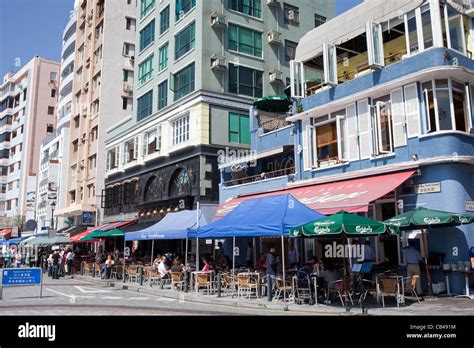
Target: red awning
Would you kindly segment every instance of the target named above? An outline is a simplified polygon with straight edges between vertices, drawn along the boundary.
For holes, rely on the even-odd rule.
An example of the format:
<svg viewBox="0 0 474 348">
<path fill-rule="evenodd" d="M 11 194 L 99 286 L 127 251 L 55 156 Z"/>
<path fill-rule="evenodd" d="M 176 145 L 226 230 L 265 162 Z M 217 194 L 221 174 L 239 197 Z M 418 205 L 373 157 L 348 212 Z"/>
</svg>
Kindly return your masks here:
<svg viewBox="0 0 474 348">
<path fill-rule="evenodd" d="M 404 172 L 360 178 L 343 181 L 300 187 L 278 191 L 235 198 L 219 206 L 217 213 L 214 219 L 218 219 L 224 216 L 235 208 L 242 201 L 253 198 L 273 195 L 290 193 L 297 199 L 311 208 L 323 214 L 329 215 L 337 212 L 341 210 L 345 210 L 352 213 L 368 211 L 368 207 L 369 203 L 389 193 L 395 189 L 415 173 L 415 171 L 406 171 Z"/>
<path fill-rule="evenodd" d="M 6 228 L 8 229 L 1 230 L 0 233 L 0 237 L 4 237 L 11 233 L 12 231 L 12 229 L 10 228 Z"/>
<path fill-rule="evenodd" d="M 110 223 L 106 226 L 102 228 L 100 228 L 101 231 L 106 232 L 113 229 L 118 229 L 122 227 L 124 227 L 131 224 L 135 222 L 135 220 L 131 220 L 129 221 L 122 221 Z"/>
<path fill-rule="evenodd" d="M 89 230 L 85 231 L 75 235 L 74 236 L 69 238 L 73 243 L 75 242 L 79 242 L 82 238 L 87 236 L 92 233 L 92 230 Z"/>
</svg>

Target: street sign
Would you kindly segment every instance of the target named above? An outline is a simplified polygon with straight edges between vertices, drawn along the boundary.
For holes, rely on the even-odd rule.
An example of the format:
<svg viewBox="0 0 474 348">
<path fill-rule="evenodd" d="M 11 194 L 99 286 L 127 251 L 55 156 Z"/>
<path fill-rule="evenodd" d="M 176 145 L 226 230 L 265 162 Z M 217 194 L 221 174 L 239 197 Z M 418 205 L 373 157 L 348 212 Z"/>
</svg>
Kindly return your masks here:
<svg viewBox="0 0 474 348">
<path fill-rule="evenodd" d="M 1 270 L 1 275 L 2 273 L 0 288 L 0 300 L 2 299 L 3 287 L 22 286 L 29 286 L 40 285 L 40 299 L 42 296 L 42 268 L 6 268 Z"/>
<path fill-rule="evenodd" d="M 417 194 L 421 194 L 434 193 L 441 192 L 441 183 L 439 182 L 434 182 L 430 183 L 426 183 L 415 185 L 415 193 Z"/>
<path fill-rule="evenodd" d="M 465 201 L 465 210 L 470 212 L 474 212 L 474 201 Z"/>
<path fill-rule="evenodd" d="M 94 213 L 92 212 L 83 212 L 82 215 L 82 220 L 83 224 L 91 224 L 93 223 Z"/>
<path fill-rule="evenodd" d="M 234 256 L 240 256 L 240 251 L 239 247 L 235 247 L 234 250 Z"/>
</svg>

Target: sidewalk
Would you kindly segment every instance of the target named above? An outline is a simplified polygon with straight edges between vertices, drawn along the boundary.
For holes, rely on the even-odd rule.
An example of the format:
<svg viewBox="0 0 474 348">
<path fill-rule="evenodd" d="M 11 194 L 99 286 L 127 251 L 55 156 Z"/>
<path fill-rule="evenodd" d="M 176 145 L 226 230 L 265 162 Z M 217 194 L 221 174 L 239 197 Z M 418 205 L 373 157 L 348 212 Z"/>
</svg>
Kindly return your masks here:
<svg viewBox="0 0 474 348">
<path fill-rule="evenodd" d="M 268 301 L 266 297 L 257 299 L 237 298 L 227 295 L 222 294 L 220 298 L 215 294 L 207 295 L 200 293 L 175 291 L 168 288 L 161 289 L 155 285 L 151 287 L 145 284 L 141 287 L 138 283 L 134 283 L 111 280 L 104 280 L 87 276 L 75 275 L 74 278 L 107 286 L 148 294 L 176 299 L 183 302 L 187 301 L 191 302 L 226 306 L 267 310 L 288 311 L 296 312 L 302 315 L 315 315 L 346 316 L 362 315 L 362 310 L 354 298 L 354 306 L 348 313 L 343 306 L 328 306 L 323 304 L 311 305 L 298 305 L 292 302 L 274 301 Z M 474 300 L 446 297 L 448 298 L 437 298 L 424 301 L 420 303 L 409 303 L 408 305 L 397 308 L 392 298 L 387 298 L 387 302 L 393 301 L 392 306 L 384 308 L 380 307 L 368 309 L 368 315 L 474 315 Z"/>
</svg>

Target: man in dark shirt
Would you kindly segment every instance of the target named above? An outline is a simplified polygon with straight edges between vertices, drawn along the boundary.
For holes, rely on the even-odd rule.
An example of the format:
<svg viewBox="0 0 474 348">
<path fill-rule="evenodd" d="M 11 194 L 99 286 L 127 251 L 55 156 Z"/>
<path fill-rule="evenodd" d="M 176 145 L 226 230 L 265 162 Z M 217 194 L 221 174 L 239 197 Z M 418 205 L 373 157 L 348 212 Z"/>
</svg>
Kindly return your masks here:
<svg viewBox="0 0 474 348">
<path fill-rule="evenodd" d="M 59 279 L 58 272 L 59 274 L 59 261 L 61 257 L 60 253 L 59 255 L 59 250 L 55 250 L 55 251 L 52 257 L 53 261 L 53 279 Z"/>
</svg>

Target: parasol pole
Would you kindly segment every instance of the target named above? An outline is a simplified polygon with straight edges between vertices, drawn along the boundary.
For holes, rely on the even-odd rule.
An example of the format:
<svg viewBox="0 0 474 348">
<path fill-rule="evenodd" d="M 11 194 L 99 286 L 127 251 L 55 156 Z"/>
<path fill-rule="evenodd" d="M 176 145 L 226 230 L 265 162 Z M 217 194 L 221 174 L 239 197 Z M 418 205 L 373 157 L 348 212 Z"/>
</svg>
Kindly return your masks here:
<svg viewBox="0 0 474 348">
<path fill-rule="evenodd" d="M 283 277 L 282 285 L 285 290 L 286 288 L 286 279 L 285 260 L 284 241 L 284 236 L 282 233 L 281 238 L 282 256 L 282 279 Z M 284 302 L 286 303 L 286 291 L 283 291 Z"/>
<path fill-rule="evenodd" d="M 344 294 L 344 299 L 346 306 L 346 312 L 348 309 L 347 300 L 348 296 L 348 292 L 347 283 L 349 273 L 347 267 L 347 259 L 344 254 L 344 259 L 343 257 L 344 263 L 344 276 L 343 280 Z M 345 255 L 346 245 L 346 240 L 345 236 L 344 225 L 342 228 L 343 251 Z"/>
<path fill-rule="evenodd" d="M 153 263 L 154 247 L 154 239 L 152 239 L 152 243 L 151 254 L 151 267 L 153 267 Z"/>
<path fill-rule="evenodd" d="M 431 297 L 432 295 L 431 276 L 430 276 L 428 260 L 427 255 L 428 253 L 426 236 L 424 230 L 421 226 L 422 240 L 424 252 L 425 270 L 425 271 L 427 279 L 429 294 Z"/>
<path fill-rule="evenodd" d="M 200 271 L 199 270 L 200 259 L 199 258 L 199 241 L 197 233 L 196 235 L 196 272 Z M 198 200 L 197 205 L 197 228 L 199 228 L 199 216 L 200 204 Z"/>
</svg>

